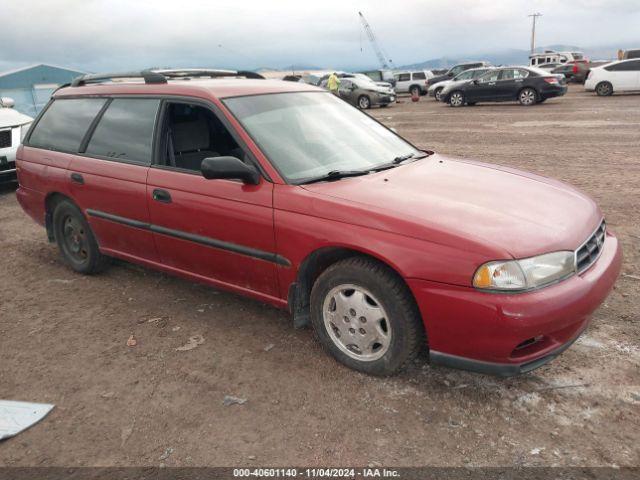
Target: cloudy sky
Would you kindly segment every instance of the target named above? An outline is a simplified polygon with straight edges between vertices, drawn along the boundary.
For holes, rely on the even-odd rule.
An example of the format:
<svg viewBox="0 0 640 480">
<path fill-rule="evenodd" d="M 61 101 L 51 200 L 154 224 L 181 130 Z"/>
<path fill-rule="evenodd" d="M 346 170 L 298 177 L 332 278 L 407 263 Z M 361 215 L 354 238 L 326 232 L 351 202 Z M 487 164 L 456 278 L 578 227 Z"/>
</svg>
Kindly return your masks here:
<svg viewBox="0 0 640 480">
<path fill-rule="evenodd" d="M 204 66 L 224 68 L 282 67 L 293 64 L 329 67 L 367 67 L 376 65 L 375 57 L 361 26 L 357 12 L 363 11 L 384 49 L 397 66 L 439 57 L 528 48 L 530 31 L 529 13 L 536 11 L 543 13 L 538 30 L 538 45 L 565 44 L 582 46 L 640 46 L 640 0 L 338 0 L 40 0 L 0 0 L 2 13 L 0 70 L 41 62 L 63 65 L 87 71 L 122 70 L 152 66 Z"/>
</svg>

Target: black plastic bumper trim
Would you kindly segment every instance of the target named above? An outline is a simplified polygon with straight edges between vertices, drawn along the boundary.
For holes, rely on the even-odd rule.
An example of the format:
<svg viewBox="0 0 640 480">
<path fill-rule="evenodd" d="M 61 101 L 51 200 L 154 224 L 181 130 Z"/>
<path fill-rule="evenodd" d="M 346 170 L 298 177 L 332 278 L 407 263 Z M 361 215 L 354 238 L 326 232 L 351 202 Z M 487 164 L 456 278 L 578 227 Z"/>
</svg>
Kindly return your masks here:
<svg viewBox="0 0 640 480">
<path fill-rule="evenodd" d="M 540 367 L 553 360 L 567 349 L 580 337 L 584 330 L 581 330 L 575 337 L 558 348 L 537 359 L 520 364 L 508 364 L 489 362 L 463 357 L 448 354 L 436 351 L 430 351 L 430 362 L 434 365 L 438 365 L 485 374 L 504 377 L 509 377 L 529 372 Z"/>
</svg>

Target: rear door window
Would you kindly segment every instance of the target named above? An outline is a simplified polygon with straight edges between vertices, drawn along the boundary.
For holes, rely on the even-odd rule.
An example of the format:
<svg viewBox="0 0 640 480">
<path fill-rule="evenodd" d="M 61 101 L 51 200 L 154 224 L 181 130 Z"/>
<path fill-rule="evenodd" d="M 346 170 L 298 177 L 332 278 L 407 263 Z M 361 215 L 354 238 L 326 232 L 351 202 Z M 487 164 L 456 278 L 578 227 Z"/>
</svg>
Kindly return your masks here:
<svg viewBox="0 0 640 480">
<path fill-rule="evenodd" d="M 104 157 L 111 159 L 147 164 L 151 163 L 152 156 L 153 136 L 160 99 L 143 99 L 137 98 L 129 99 L 119 98 L 113 100 L 100 120 L 87 146 L 86 153 L 91 156 Z"/>
<path fill-rule="evenodd" d="M 48 108 L 37 124 L 28 141 L 29 146 L 64 152 L 76 153 L 93 120 L 107 101 L 103 98 L 78 98 L 74 99 L 63 99 L 55 100 Z"/>
<path fill-rule="evenodd" d="M 402 82 L 411 80 L 410 79 L 410 74 L 408 73 L 398 74 L 398 81 Z"/>
</svg>

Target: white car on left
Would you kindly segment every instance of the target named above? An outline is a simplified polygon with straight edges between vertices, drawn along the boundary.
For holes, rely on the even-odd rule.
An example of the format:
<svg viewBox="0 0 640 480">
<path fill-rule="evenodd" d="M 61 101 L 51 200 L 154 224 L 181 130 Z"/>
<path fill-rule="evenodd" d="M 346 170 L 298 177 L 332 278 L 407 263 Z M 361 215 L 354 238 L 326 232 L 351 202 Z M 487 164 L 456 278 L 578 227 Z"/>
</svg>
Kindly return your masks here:
<svg viewBox="0 0 640 480">
<path fill-rule="evenodd" d="M 32 118 L 19 112 L 14 109 L 14 100 L 3 96 L 0 100 L 0 182 L 14 179 L 16 175 L 15 159 L 17 150 L 22 140 L 26 134 L 33 120 Z"/>
</svg>

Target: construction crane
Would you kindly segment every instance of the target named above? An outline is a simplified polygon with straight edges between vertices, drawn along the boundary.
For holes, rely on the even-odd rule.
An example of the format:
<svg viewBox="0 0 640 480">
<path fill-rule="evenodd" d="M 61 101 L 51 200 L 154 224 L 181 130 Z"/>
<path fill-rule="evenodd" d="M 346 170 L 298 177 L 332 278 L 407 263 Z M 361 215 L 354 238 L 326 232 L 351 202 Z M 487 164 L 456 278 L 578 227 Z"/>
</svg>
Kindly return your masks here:
<svg viewBox="0 0 640 480">
<path fill-rule="evenodd" d="M 380 64 L 383 69 L 389 69 L 392 63 L 392 59 L 387 59 L 384 53 L 379 45 L 372 29 L 362 13 L 363 12 L 358 12 L 361 21 L 364 29 L 371 44 L 377 57 Z"/>
</svg>

